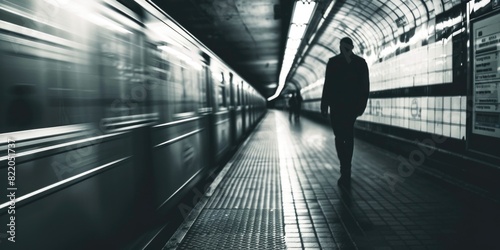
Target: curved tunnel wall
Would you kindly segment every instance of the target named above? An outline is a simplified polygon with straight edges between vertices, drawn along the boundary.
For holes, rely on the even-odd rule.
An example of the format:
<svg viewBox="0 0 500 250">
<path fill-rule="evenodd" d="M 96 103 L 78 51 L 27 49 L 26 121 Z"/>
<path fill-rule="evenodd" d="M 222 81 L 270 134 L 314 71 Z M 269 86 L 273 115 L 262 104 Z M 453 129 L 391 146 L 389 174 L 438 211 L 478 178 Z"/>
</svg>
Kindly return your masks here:
<svg viewBox="0 0 500 250">
<path fill-rule="evenodd" d="M 466 61 L 457 59 L 460 55 L 453 51 L 466 51 L 467 33 L 466 4 L 459 1 L 346 1 L 335 5 L 322 30 L 301 62 L 315 66 L 300 65 L 291 77 L 301 83 L 302 91 L 305 101 L 303 108 L 314 112 L 318 111 L 325 71 L 326 65 L 315 58 L 321 58 L 326 61 L 337 53 L 340 39 L 345 36 L 351 37 L 355 44 L 354 52 L 366 59 L 370 69 L 371 93 L 369 103 L 364 115 L 358 120 L 373 123 L 381 124 L 446 136 L 457 139 L 465 139 L 466 135 Z M 334 51 L 332 54 L 326 47 Z"/>
<path fill-rule="evenodd" d="M 388 1 L 382 5 L 380 1 L 344 1 L 335 3 L 333 10 L 317 33 L 296 69 L 290 74 L 290 79 L 300 79 L 303 100 L 302 111 L 319 116 L 326 64 L 316 58 L 327 60 L 338 53 L 338 44 L 342 37 L 349 36 L 355 41 L 354 53 L 366 58 L 370 72 L 370 95 L 366 110 L 356 123 L 358 135 L 387 147 L 399 154 L 399 160 L 412 159 L 411 167 L 420 167 L 438 175 L 455 178 L 494 192 L 499 189 L 498 180 L 500 173 L 500 151 L 491 145 L 500 145 L 500 102 L 498 79 L 500 75 L 498 64 L 484 61 L 498 57 L 498 21 L 500 17 L 500 7 L 498 1 L 481 0 L 469 1 L 404 1 L 411 11 L 398 10 Z M 408 177 L 399 164 L 395 178 Z M 302 69 L 304 61 L 316 73 L 311 75 L 310 70 Z M 362 24 L 363 17 L 375 20 L 376 26 L 368 20 Z M 426 166 L 420 166 L 425 160 Z"/>
<path fill-rule="evenodd" d="M 405 1 L 407 7 L 397 5 L 407 10 L 395 10 L 392 3 L 379 1 L 340 1 L 335 3 L 331 13 L 327 17 L 296 67 L 289 76 L 301 84 L 301 92 L 304 100 L 302 110 L 319 115 L 326 63 L 322 62 L 337 54 L 340 38 L 350 36 L 355 42 L 354 53 L 365 58 L 370 69 L 370 97 L 364 114 L 358 118 L 357 128 L 369 134 L 406 141 L 415 146 L 422 146 L 422 141 L 429 138 L 442 137 L 443 141 L 431 147 L 439 149 L 444 153 L 472 161 L 473 168 L 485 163 L 491 171 L 500 171 L 500 151 L 487 145 L 498 145 L 500 141 L 500 105 L 498 101 L 498 79 L 500 72 L 495 62 L 483 62 L 498 57 L 498 21 L 500 17 L 500 4 L 496 1 L 483 0 L 471 1 Z M 380 26 L 374 27 L 370 20 L 374 20 Z M 464 165 L 458 160 L 455 167 Z M 366 22 L 362 23 L 363 18 L 369 18 Z"/>
</svg>

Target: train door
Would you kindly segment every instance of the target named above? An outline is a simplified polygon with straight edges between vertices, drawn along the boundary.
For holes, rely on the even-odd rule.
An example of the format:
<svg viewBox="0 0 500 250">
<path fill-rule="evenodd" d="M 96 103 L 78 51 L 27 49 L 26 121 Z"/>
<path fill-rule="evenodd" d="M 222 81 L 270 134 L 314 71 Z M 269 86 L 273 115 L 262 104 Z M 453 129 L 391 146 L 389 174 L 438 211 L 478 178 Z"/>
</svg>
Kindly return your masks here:
<svg viewBox="0 0 500 250">
<path fill-rule="evenodd" d="M 248 114 L 246 105 L 245 90 L 245 85 L 242 85 L 241 88 L 241 97 L 242 115 L 242 129 L 244 135 L 248 126 Z"/>
<path fill-rule="evenodd" d="M 243 124 L 243 116 L 241 104 L 241 88 L 243 84 L 243 81 L 240 81 L 240 82 L 236 84 L 236 131 L 237 141 L 238 141 L 242 138 Z"/>
<path fill-rule="evenodd" d="M 228 91 L 228 80 L 222 69 L 218 67 L 212 67 L 212 77 L 213 87 L 215 91 L 215 100 L 214 125 L 215 137 L 216 141 L 215 150 L 216 150 L 215 157 L 217 162 L 220 163 L 228 151 L 230 142 L 229 125 L 229 113 L 228 108 L 229 104 Z"/>
</svg>

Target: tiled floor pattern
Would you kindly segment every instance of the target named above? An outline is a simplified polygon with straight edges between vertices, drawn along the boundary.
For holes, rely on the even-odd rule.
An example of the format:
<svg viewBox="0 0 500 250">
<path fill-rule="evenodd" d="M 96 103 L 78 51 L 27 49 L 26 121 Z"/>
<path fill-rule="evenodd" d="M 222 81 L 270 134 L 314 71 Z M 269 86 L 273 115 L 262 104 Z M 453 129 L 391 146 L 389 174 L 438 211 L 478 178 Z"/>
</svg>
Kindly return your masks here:
<svg viewBox="0 0 500 250">
<path fill-rule="evenodd" d="M 335 151 L 334 138 L 330 128 L 303 118 L 299 121 L 289 121 L 287 114 L 277 111 L 269 111 L 250 141 L 236 158 L 231 168 L 180 245 L 180 249 L 402 249 L 500 249 L 500 204 L 491 202 L 432 178 L 417 171 L 412 171 L 411 161 L 362 141 L 356 139 L 352 175 L 352 185 L 350 189 L 340 189 L 336 184 L 339 174 L 338 162 Z"/>
<path fill-rule="evenodd" d="M 285 213 L 285 222 L 298 220 L 302 248 L 348 249 L 494 249 L 500 246 L 500 242 L 494 234 L 500 235 L 500 217 L 495 211 L 500 211 L 500 206 L 459 189 L 456 189 L 411 169 L 411 159 L 406 159 L 365 142 L 356 139 L 352 173 L 353 179 L 352 187 L 347 190 L 338 188 L 336 182 L 340 174 L 335 150 L 333 133 L 330 128 L 304 119 L 298 122 L 288 120 L 286 115 L 277 113 L 278 141 L 289 140 L 281 147 L 286 147 L 286 157 L 297 214 L 289 216 Z M 401 173 L 397 169 L 404 169 Z"/>
<path fill-rule="evenodd" d="M 178 249 L 286 249 L 283 228 L 283 217 L 282 213 L 278 149 L 276 142 L 275 124 L 273 119 L 265 119 L 241 152 L 235 158 L 231 167 L 207 203 L 194 224 L 189 230 Z M 274 115 L 269 113 L 269 117 Z"/>
</svg>

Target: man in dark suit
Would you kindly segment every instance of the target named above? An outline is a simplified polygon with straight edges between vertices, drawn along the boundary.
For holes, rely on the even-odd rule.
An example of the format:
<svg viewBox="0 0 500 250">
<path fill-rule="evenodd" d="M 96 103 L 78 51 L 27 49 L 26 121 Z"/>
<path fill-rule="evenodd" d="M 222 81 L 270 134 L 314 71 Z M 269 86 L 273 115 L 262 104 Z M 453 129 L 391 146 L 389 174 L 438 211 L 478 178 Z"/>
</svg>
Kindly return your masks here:
<svg viewBox="0 0 500 250">
<path fill-rule="evenodd" d="M 335 136 L 335 142 L 337 153 L 340 163 L 340 168 L 341 176 L 337 184 L 344 186 L 349 186 L 351 177 L 351 164 L 353 153 L 353 141 L 354 124 L 357 117 L 362 115 L 366 107 L 369 94 L 369 73 L 367 65 L 364 59 L 352 53 L 354 47 L 351 39 L 347 37 L 341 39 L 340 44 L 340 54 L 329 59 L 326 70 L 322 97 L 321 102 L 321 113 L 326 117 L 328 113 L 328 108 L 330 108 L 330 116 L 332 128 Z"/>
</svg>

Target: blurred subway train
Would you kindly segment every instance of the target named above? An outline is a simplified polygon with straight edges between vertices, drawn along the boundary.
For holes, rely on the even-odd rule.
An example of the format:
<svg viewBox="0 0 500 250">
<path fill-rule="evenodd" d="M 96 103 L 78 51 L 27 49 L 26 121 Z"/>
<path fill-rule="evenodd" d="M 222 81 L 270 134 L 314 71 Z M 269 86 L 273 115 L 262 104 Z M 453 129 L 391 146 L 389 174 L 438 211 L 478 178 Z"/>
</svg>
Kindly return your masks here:
<svg viewBox="0 0 500 250">
<path fill-rule="evenodd" d="M 0 158 L 0 249 L 64 249 L 84 248 L 104 241 L 112 235 L 143 220 L 153 220 L 175 207 L 188 189 L 214 172 L 252 129 L 266 112 L 265 99 L 220 59 L 167 15 L 148 1 L 74 0 L 6 0 L 0 2 L 0 71 L 2 78 L 0 89 L 0 133 L 2 154 Z"/>
</svg>

